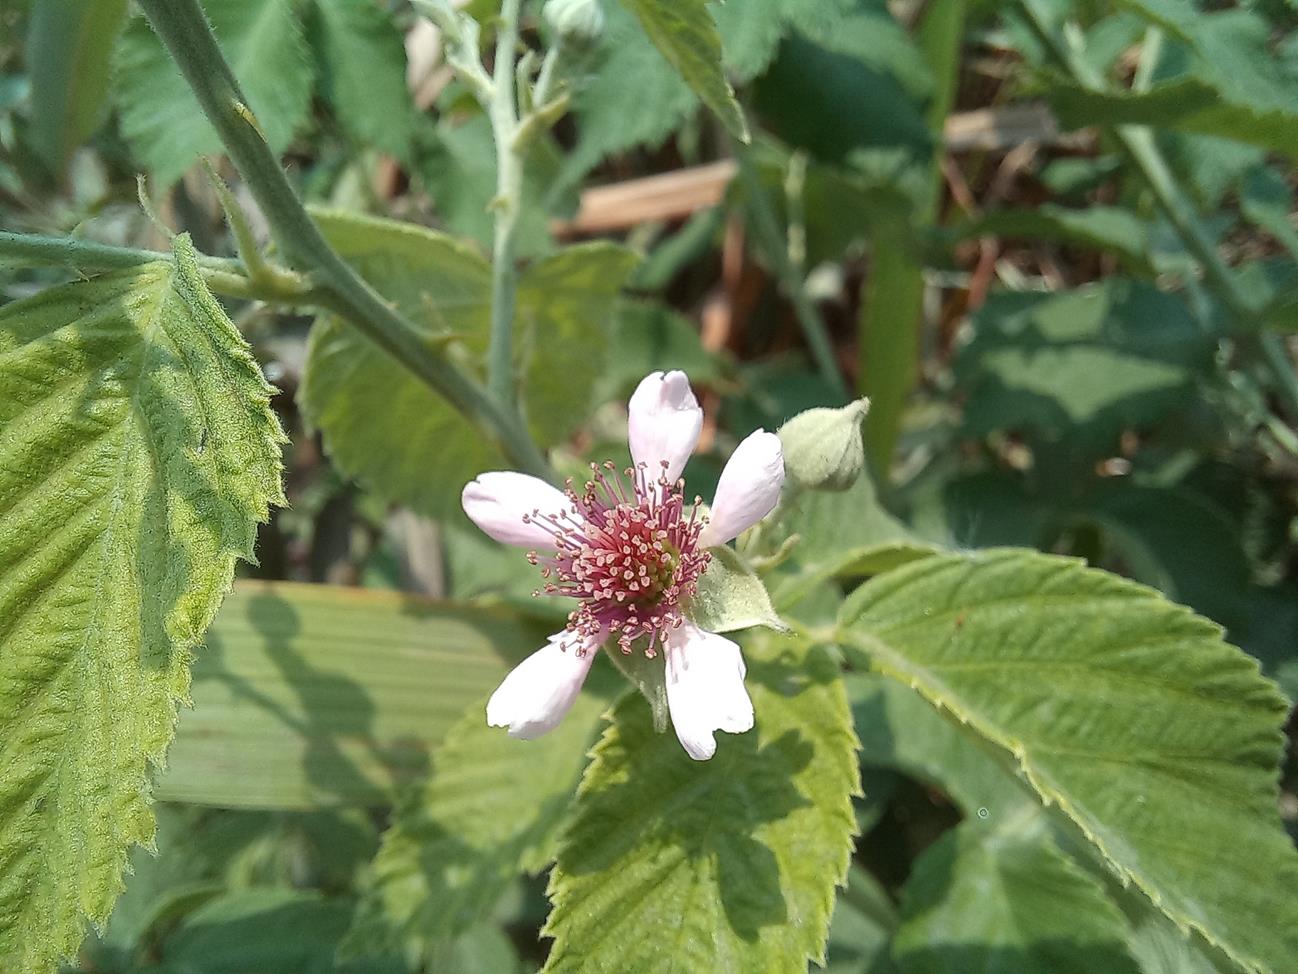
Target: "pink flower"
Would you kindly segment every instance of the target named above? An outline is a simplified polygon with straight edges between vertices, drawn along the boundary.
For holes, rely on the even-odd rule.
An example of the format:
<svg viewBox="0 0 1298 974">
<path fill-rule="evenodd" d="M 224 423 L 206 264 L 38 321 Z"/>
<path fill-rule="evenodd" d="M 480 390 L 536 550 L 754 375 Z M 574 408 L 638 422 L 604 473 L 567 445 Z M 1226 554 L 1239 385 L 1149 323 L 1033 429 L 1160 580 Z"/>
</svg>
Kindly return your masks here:
<svg viewBox="0 0 1298 974">
<path fill-rule="evenodd" d="M 488 724 L 508 727 L 510 735 L 530 740 L 554 728 L 572 705 L 599 648 L 611 639 L 624 654 L 665 652 L 666 695 L 675 732 L 690 757 L 704 761 L 716 752 L 715 730 L 739 734 L 753 727 L 753 709 L 743 683 L 746 670 L 737 643 L 696 627 L 689 619 L 690 602 L 711 558 L 708 548 L 725 544 L 766 516 L 776 504 L 785 477 L 780 442 L 774 434 L 758 430 L 740 443 L 723 470 L 709 515 L 700 513 L 698 497 L 687 511 L 680 474 L 697 442 L 704 418 L 683 371 L 651 374 L 640 383 L 629 403 L 629 443 L 634 466 L 620 475 L 612 463 L 592 464 L 592 477 L 578 493 L 570 480 L 564 492 L 532 476 L 511 472 L 487 472 L 465 486 L 461 499 L 466 514 L 494 540 L 531 549 L 528 558 L 541 568 L 544 592 L 578 599 L 567 626 L 509 674 L 487 703 Z"/>
</svg>

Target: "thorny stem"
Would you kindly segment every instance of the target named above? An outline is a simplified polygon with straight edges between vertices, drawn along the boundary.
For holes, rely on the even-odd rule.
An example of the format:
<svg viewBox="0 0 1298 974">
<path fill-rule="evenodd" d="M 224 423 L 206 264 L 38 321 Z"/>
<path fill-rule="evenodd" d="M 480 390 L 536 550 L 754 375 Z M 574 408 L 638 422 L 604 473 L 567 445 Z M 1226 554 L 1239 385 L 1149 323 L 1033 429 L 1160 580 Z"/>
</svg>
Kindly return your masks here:
<svg viewBox="0 0 1298 974">
<path fill-rule="evenodd" d="M 1144 179 L 1156 203 L 1185 246 L 1201 266 L 1205 276 L 1215 287 L 1237 327 L 1239 344 L 1260 359 L 1276 380 L 1291 420 L 1298 421 L 1298 376 L 1279 338 L 1273 334 L 1260 332 L 1249 321 L 1257 312 L 1242 287 L 1218 252 L 1214 243 L 1205 233 L 1191 204 L 1179 190 L 1174 177 L 1149 128 L 1144 126 L 1120 125 L 1111 128 L 1113 136 Z M 1108 88 L 1104 77 L 1081 56 L 1082 37 L 1079 31 L 1067 29 L 1063 40 L 1049 28 L 1049 18 L 1040 7 L 1040 0 L 1020 0 L 1028 25 L 1050 55 L 1081 87 L 1101 93 Z M 1156 50 L 1161 38 L 1158 34 L 1150 50 Z"/>
<path fill-rule="evenodd" d="M 266 141 L 219 48 L 198 0 L 139 0 L 142 10 L 184 75 L 234 163 L 261 208 L 288 263 L 312 274 L 328 306 L 377 344 L 497 442 L 510 460 L 521 469 L 547 479 L 554 476 L 518 413 L 493 396 L 425 343 L 415 327 L 369 286 L 330 246 L 305 210 Z"/>
</svg>

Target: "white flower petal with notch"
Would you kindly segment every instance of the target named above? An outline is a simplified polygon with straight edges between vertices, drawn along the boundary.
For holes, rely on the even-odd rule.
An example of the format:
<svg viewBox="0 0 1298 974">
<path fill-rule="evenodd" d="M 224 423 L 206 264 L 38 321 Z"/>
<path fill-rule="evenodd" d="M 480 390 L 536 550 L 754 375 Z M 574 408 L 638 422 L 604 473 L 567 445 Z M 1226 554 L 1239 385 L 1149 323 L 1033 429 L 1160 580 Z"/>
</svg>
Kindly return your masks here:
<svg viewBox="0 0 1298 974">
<path fill-rule="evenodd" d="M 511 471 L 496 471 L 482 474 L 465 486 L 462 493 L 462 506 L 468 517 L 487 535 L 502 543 L 528 548 L 554 549 L 554 534 L 538 523 L 528 523 L 524 520 L 537 512 L 544 516 L 554 516 L 572 511 L 572 502 L 559 490 L 536 477 Z"/>
<path fill-rule="evenodd" d="M 631 455 L 636 465 L 645 464 L 650 481 L 657 480 L 661 471 L 669 482 L 675 482 L 696 445 L 702 428 L 703 415 L 684 371 L 654 372 L 641 381 L 628 403 L 628 437 Z"/>
<path fill-rule="evenodd" d="M 709 760 L 716 751 L 715 731 L 743 734 L 754 726 L 754 711 L 744 684 L 746 668 L 738 645 L 725 637 L 702 630 L 687 621 L 668 637 L 665 658 L 667 702 L 672 722 L 679 741 L 690 757 L 696 760 Z"/>
<path fill-rule="evenodd" d="M 742 441 L 731 456 L 721 474 L 709 515 L 709 520 L 700 537 L 700 545 L 714 547 L 726 543 L 757 523 L 773 510 L 779 499 L 785 476 L 781 444 L 777 435 L 758 429 Z"/>
<path fill-rule="evenodd" d="M 572 634 L 565 630 L 550 637 L 546 646 L 526 658 L 507 675 L 488 701 L 486 711 L 488 726 L 507 727 L 511 737 L 533 740 L 556 727 L 572 706 L 586 678 L 603 638 L 587 642 L 581 655 L 572 643 Z M 561 644 L 565 641 L 571 643 L 566 648 Z"/>
</svg>

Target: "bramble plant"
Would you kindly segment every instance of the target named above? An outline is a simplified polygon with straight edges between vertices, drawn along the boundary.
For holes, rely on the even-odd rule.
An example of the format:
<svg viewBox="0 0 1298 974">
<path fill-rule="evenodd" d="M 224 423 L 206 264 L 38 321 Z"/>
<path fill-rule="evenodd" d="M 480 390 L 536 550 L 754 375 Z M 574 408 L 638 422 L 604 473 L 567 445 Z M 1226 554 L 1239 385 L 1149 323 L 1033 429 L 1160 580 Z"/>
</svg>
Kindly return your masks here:
<svg viewBox="0 0 1298 974">
<path fill-rule="evenodd" d="M 36 0 L 0 4 L 0 686 L 0 972 L 796 972 L 1290 972 L 1298 962 L 1298 823 L 1288 698 L 1298 689 L 1298 244 L 1292 160 L 1298 153 L 1298 15 L 1285 3 L 800 0 Z"/>
</svg>

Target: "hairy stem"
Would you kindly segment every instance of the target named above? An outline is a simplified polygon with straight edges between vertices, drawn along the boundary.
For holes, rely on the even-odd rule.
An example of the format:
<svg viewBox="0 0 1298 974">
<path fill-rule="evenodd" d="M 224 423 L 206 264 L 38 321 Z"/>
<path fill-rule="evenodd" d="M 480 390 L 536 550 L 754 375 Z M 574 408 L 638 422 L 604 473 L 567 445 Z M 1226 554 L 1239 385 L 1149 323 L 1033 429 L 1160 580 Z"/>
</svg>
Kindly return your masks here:
<svg viewBox="0 0 1298 974">
<path fill-rule="evenodd" d="M 515 391 L 512 344 L 517 285 L 515 254 L 516 233 L 523 186 L 523 150 L 515 147 L 515 137 L 519 124 L 515 77 L 516 53 L 518 43 L 521 0 L 504 0 L 497 39 L 491 96 L 488 108 L 497 154 L 497 188 L 494 202 L 494 226 L 491 321 L 487 359 L 488 390 L 499 402 L 512 405 Z"/>
<path fill-rule="evenodd" d="M 514 465 L 538 476 L 551 477 L 552 473 L 516 411 L 505 406 L 427 345 L 412 325 L 368 285 L 331 248 L 305 210 L 266 141 L 219 48 L 198 0 L 139 0 L 142 10 L 178 65 L 265 216 L 286 260 L 296 268 L 310 272 L 328 295 L 330 307 L 398 361 L 498 443 Z"/>
</svg>

